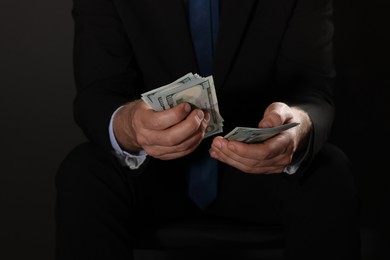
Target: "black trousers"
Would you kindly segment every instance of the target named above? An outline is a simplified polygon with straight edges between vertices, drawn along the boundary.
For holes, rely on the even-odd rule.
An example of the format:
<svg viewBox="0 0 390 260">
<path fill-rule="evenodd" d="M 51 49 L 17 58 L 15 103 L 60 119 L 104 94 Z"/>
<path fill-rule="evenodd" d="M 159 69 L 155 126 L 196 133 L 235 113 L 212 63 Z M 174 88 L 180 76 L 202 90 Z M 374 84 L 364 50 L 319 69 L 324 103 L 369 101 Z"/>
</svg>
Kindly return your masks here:
<svg viewBox="0 0 390 260">
<path fill-rule="evenodd" d="M 127 168 L 121 166 L 113 155 L 90 143 L 84 143 L 75 148 L 65 159 L 59 168 L 56 178 L 56 235 L 57 259 L 109 259 L 113 260 L 132 259 L 132 249 L 136 243 L 138 235 L 145 229 L 153 229 L 166 222 L 173 222 L 196 216 L 218 220 L 233 220 L 240 223 L 263 226 L 272 225 L 282 226 L 286 236 L 285 259 L 360 259 L 359 214 L 359 200 L 350 163 L 344 153 L 334 145 L 326 144 L 301 178 L 284 174 L 258 175 L 220 172 L 219 191 L 217 201 L 206 211 L 199 211 L 187 196 L 186 179 L 183 175 L 148 165 L 152 170 L 141 174 L 134 173 Z"/>
</svg>

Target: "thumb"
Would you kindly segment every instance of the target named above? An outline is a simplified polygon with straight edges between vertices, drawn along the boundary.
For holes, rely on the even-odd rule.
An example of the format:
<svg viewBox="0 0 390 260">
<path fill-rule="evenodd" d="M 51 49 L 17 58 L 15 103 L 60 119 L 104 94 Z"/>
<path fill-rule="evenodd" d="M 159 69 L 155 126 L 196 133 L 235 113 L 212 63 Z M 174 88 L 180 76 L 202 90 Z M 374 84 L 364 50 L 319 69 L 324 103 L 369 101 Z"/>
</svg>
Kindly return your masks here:
<svg viewBox="0 0 390 260">
<path fill-rule="evenodd" d="M 262 128 L 266 128 L 278 126 L 283 124 L 286 120 L 286 112 L 289 108 L 286 104 L 279 102 L 274 102 L 267 107 L 263 115 L 263 119 L 259 122 L 258 127 Z"/>
</svg>

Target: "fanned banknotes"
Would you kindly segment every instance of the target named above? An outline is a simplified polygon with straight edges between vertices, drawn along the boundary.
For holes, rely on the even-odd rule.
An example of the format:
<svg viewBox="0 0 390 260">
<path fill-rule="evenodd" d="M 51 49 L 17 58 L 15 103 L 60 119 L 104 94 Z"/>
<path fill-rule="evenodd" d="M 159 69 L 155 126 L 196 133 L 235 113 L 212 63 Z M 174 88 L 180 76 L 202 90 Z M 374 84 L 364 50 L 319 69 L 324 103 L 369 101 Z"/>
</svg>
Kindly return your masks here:
<svg viewBox="0 0 390 260">
<path fill-rule="evenodd" d="M 145 102 L 156 111 L 162 111 L 173 107 L 183 102 L 188 102 L 192 105 L 210 113 L 211 118 L 205 133 L 205 138 L 212 135 L 223 132 L 223 119 L 220 114 L 218 104 L 213 78 L 212 76 L 204 77 L 199 76 L 198 74 L 189 73 L 171 83 L 144 93 L 141 96 L 142 100 Z"/>
<path fill-rule="evenodd" d="M 290 123 L 270 128 L 259 128 L 237 127 L 233 129 L 233 130 L 224 136 L 224 138 L 230 140 L 234 140 L 253 144 L 262 142 L 270 138 L 283 131 L 295 126 L 299 125 L 299 123 Z"/>
</svg>

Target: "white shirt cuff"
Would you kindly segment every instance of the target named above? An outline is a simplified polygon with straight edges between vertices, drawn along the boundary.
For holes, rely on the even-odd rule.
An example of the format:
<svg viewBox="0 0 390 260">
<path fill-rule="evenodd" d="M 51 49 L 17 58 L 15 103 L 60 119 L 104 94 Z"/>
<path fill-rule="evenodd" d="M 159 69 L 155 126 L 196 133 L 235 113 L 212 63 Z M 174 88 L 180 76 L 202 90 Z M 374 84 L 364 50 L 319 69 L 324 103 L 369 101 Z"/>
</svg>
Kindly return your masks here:
<svg viewBox="0 0 390 260">
<path fill-rule="evenodd" d="M 119 107 L 112 115 L 110 120 L 109 127 L 109 135 L 111 144 L 115 152 L 115 153 L 119 160 L 122 165 L 122 166 L 126 166 L 133 170 L 139 168 L 145 160 L 147 156 L 146 151 L 142 150 L 137 154 L 129 153 L 121 149 L 115 137 L 113 129 L 113 119 L 116 113 L 121 107 Z"/>
</svg>

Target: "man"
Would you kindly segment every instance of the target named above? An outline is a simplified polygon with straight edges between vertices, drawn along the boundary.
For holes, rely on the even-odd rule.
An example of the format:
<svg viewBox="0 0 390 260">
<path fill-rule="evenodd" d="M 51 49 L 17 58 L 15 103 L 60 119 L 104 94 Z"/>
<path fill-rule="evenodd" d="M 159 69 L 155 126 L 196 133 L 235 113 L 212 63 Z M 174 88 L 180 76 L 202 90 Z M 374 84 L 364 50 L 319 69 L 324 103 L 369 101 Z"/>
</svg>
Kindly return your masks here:
<svg viewBox="0 0 390 260">
<path fill-rule="evenodd" d="M 194 217 L 225 219 L 262 226 L 281 225 L 286 235 L 285 259 L 292 259 L 357 259 L 359 254 L 358 204 L 349 161 L 340 149 L 326 142 L 332 126 L 334 111 L 332 91 L 335 74 L 332 56 L 333 25 L 331 19 L 332 9 L 331 0 L 248 0 L 244 1 L 230 0 L 211 1 L 212 41 L 211 59 L 205 62 L 198 49 L 192 20 L 197 14 L 191 9 L 194 2 L 177 0 L 164 1 L 146 0 L 74 0 L 73 16 L 75 23 L 74 62 L 77 94 L 74 104 L 75 119 L 90 141 L 75 148 L 62 163 L 57 175 L 57 207 L 56 211 L 58 259 L 131 259 L 133 246 L 143 228 Z M 171 83 L 190 72 L 197 73 L 204 78 L 212 76 L 218 101 L 219 112 L 223 120 L 223 132 L 205 138 L 211 119 L 210 111 L 192 106 L 189 102 L 183 102 L 169 109 L 156 111 L 140 98 L 143 93 Z M 207 206 L 200 206 L 188 194 L 190 173 L 207 161 L 217 181 L 214 196 Z M 292 122 L 300 124 L 261 143 L 252 144 L 227 139 L 223 136 L 237 126 L 268 128 Z M 204 172 L 203 168 L 194 171 L 200 174 Z"/>
</svg>

